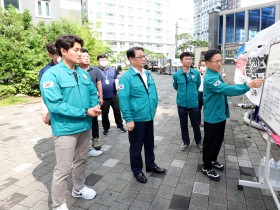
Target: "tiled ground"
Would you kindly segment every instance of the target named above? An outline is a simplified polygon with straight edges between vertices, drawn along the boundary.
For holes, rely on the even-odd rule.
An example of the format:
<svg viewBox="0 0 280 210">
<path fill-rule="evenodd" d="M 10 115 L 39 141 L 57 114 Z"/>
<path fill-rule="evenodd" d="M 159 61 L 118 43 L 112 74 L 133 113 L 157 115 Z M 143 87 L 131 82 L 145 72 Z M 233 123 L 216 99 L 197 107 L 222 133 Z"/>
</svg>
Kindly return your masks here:
<svg viewBox="0 0 280 210">
<path fill-rule="evenodd" d="M 140 184 L 134 179 L 130 170 L 128 153 L 129 147 L 127 133 L 123 134 L 118 132 L 111 116 L 112 127 L 108 136 L 103 136 L 101 131 L 101 139 L 103 155 L 99 157 L 89 158 L 87 165 L 87 172 L 86 184 L 93 187 L 97 192 L 97 197 L 90 201 L 72 198 L 70 192 L 67 193 L 67 205 L 72 210 L 88 209 L 93 210 L 123 210 L 128 209 L 132 210 L 149 209 L 155 210 L 172 209 L 180 210 L 193 209 L 202 209 L 217 210 L 228 209 L 232 210 L 250 209 L 248 210 L 277 209 L 268 191 L 245 187 L 243 191 L 237 191 L 238 179 L 256 180 L 260 158 L 265 154 L 266 144 L 258 130 L 252 128 L 252 138 L 248 138 L 248 126 L 244 124 L 243 119 L 244 110 L 234 105 L 242 100 L 242 97 L 230 98 L 231 119 L 227 121 L 224 144 L 219 155 L 219 160 L 226 165 L 226 170 L 221 173 L 221 182 L 212 182 L 201 173 L 202 156 L 195 147 L 191 147 L 189 151 L 185 152 L 180 151 L 181 136 L 175 100 L 176 94 L 172 87 L 172 76 L 153 74 L 157 85 L 159 96 L 159 105 L 155 122 L 155 151 L 157 164 L 168 169 L 167 173 L 163 175 L 151 173 L 146 173 L 148 180 L 147 184 Z M 54 146 L 52 141 L 50 128 L 41 122 L 40 103 L 27 104 L 0 108 L 0 206 L 0 210 L 23 210 L 27 209 L 38 210 L 51 209 L 50 190 L 53 169 L 55 165 Z M 280 156 L 280 149 L 273 143 L 272 148 L 272 154 L 278 161 Z M 68 189 L 72 189 L 71 176 L 68 181 Z M 190 126 L 191 137 L 193 138 L 193 133 Z"/>
</svg>

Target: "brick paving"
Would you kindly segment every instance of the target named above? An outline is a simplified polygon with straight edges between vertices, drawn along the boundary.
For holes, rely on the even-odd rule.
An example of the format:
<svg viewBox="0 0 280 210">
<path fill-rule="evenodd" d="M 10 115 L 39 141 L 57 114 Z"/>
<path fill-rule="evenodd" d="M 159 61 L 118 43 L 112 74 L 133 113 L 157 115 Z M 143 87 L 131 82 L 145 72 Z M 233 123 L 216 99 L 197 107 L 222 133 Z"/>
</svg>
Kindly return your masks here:
<svg viewBox="0 0 280 210">
<path fill-rule="evenodd" d="M 179 147 L 182 142 L 176 104 L 176 94 L 172 86 L 172 77 L 168 75 L 160 75 L 153 73 L 157 86 L 159 98 L 159 104 L 155 121 L 155 144 L 156 164 L 169 170 L 163 175 L 144 172 L 149 180 L 145 185 L 137 182 L 130 171 L 129 158 L 129 146 L 127 133 L 121 133 L 116 130 L 111 110 L 110 117 L 112 123 L 110 132 L 106 137 L 102 133 L 102 127 L 100 130 L 103 155 L 96 157 L 90 157 L 87 164 L 86 179 L 86 184 L 93 187 L 97 193 L 97 197 L 91 201 L 74 198 L 70 194 L 72 187 L 71 176 L 68 181 L 67 205 L 72 210 L 119 210 L 140 210 L 145 209 L 158 210 L 171 209 L 182 210 L 207 209 L 211 210 L 236 209 L 260 210 L 265 209 L 277 209 L 269 191 L 246 187 L 241 191 L 237 190 L 238 179 L 257 180 L 259 162 L 261 157 L 265 155 L 266 143 L 259 130 L 252 129 L 252 138 L 248 138 L 248 127 L 243 121 L 244 110 L 235 105 L 242 100 L 242 96 L 229 98 L 231 114 L 231 119 L 227 120 L 225 135 L 225 140 L 219 155 L 219 161 L 225 164 L 225 171 L 221 173 L 221 182 L 210 181 L 206 176 L 201 173 L 202 157 L 194 145 L 186 152 L 182 152 Z M 38 210 L 51 209 L 50 190 L 53 169 L 55 165 L 54 147 L 50 127 L 43 124 L 41 120 L 41 113 L 40 102 L 31 104 L 0 107 L 0 210 L 23 210 L 27 209 Z M 271 153 L 277 161 L 280 156 L 280 149 L 273 143 Z M 190 134 L 193 142 L 193 132 L 190 126 Z M 203 135 L 203 126 L 201 130 Z"/>
</svg>

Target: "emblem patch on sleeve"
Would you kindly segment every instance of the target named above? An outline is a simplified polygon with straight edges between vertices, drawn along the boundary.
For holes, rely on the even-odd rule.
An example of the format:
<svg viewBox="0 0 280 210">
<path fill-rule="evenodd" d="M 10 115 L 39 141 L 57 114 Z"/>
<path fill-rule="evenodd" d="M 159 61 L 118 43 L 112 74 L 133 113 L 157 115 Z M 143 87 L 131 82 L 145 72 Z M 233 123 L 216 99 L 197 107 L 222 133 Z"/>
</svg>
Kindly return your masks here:
<svg viewBox="0 0 280 210">
<path fill-rule="evenodd" d="M 53 86 L 53 81 L 48 81 L 50 82 L 43 82 L 43 88 L 52 88 Z"/>
<path fill-rule="evenodd" d="M 214 83 L 214 86 L 217 86 L 221 84 L 221 82 L 222 81 L 218 80 Z"/>
<path fill-rule="evenodd" d="M 120 90 L 124 89 L 124 84 L 122 84 L 118 86 L 118 90 Z"/>
</svg>

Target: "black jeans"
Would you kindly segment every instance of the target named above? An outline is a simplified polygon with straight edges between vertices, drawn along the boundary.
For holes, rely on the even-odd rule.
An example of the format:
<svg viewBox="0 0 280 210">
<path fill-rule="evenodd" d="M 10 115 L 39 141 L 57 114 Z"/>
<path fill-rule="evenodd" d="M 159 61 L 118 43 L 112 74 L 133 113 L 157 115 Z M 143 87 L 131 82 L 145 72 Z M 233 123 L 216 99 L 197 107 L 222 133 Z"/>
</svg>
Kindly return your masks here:
<svg viewBox="0 0 280 210">
<path fill-rule="evenodd" d="M 157 165 L 155 164 L 154 143 L 154 134 L 153 121 L 148 121 L 146 122 L 134 122 L 135 124 L 133 131 L 129 132 L 128 133 L 129 140 L 130 144 L 130 157 L 131 169 L 133 173 L 138 173 L 142 172 L 143 164 L 141 153 L 144 144 L 144 148 L 145 160 L 146 168 L 153 168 Z"/>
<path fill-rule="evenodd" d="M 96 116 L 97 117 L 92 117 L 92 138 L 94 139 L 95 138 L 99 138 L 99 130 L 98 117 Z"/>
<path fill-rule="evenodd" d="M 122 128 L 123 126 L 123 121 L 121 115 L 119 104 L 118 95 L 116 94 L 113 98 L 105 99 L 104 97 L 103 102 L 103 104 L 101 108 L 102 110 L 102 125 L 104 130 L 106 130 L 110 129 L 109 113 L 110 107 L 111 106 L 113 110 L 115 121 L 116 124 L 118 128 Z"/>
<path fill-rule="evenodd" d="M 217 159 L 222 143 L 224 139 L 224 136 L 226 121 L 221 121 L 223 122 L 215 123 L 215 124 L 204 122 L 204 131 L 203 150 L 203 158 L 204 168 L 209 170 L 213 168 L 212 167 L 211 161 L 217 161 Z"/>
<path fill-rule="evenodd" d="M 177 107 L 178 109 L 179 120 L 180 120 L 181 133 L 183 141 L 184 144 L 189 145 L 190 143 L 189 133 L 188 128 L 188 114 L 190 119 L 193 128 L 194 136 L 194 137 L 196 144 L 200 144 L 201 142 L 201 136 L 199 120 L 199 108 L 197 107 L 192 108 L 188 109 L 189 108 L 182 107 L 178 105 Z"/>
<path fill-rule="evenodd" d="M 202 113 L 201 112 L 203 104 L 203 92 L 198 91 L 200 92 L 198 92 L 198 97 L 199 111 L 199 125 L 201 125 L 201 119 Z"/>
</svg>

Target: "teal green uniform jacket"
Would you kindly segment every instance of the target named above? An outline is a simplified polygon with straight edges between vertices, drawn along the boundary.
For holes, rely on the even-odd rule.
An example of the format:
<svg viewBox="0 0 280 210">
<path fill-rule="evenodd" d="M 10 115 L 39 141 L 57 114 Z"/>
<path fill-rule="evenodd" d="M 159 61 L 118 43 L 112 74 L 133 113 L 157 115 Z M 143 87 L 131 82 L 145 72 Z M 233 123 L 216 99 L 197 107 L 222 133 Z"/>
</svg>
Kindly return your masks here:
<svg viewBox="0 0 280 210">
<path fill-rule="evenodd" d="M 190 72 L 188 78 L 183 69 L 181 69 L 173 75 L 173 86 L 176 91 L 177 89 L 177 95 L 176 102 L 179 106 L 187 108 L 193 108 L 198 106 L 198 89 L 200 85 L 201 81 L 200 74 L 196 69 L 190 68 Z"/>
<path fill-rule="evenodd" d="M 210 123 L 218 123 L 226 120 L 227 117 L 229 117 L 229 112 L 227 96 L 234 96 L 241 95 L 247 92 L 250 88 L 245 84 L 228 85 L 222 80 L 219 73 L 210 69 L 207 69 L 204 79 L 203 101 L 204 103 L 204 121 Z"/>
<path fill-rule="evenodd" d="M 78 78 L 78 85 L 74 76 L 74 71 L 66 66 L 63 62 L 61 62 L 45 72 L 40 82 L 40 88 L 42 97 L 50 113 L 51 124 L 53 135 L 58 136 L 62 136 L 74 134 L 82 132 L 91 129 L 92 118 L 85 113 L 85 108 L 90 108 L 97 105 L 98 103 L 97 91 L 88 73 L 77 66 L 76 70 Z"/>
<path fill-rule="evenodd" d="M 139 77 L 140 75 L 136 73 L 134 69 L 130 67 L 130 69 L 120 78 L 118 92 L 119 99 L 122 115 L 126 123 L 133 121 L 134 122 L 144 122 L 148 121 L 153 120 L 155 115 L 158 102 L 158 97 L 155 83 L 149 71 L 146 71 L 148 88 L 147 92 L 144 85 Z"/>
</svg>

